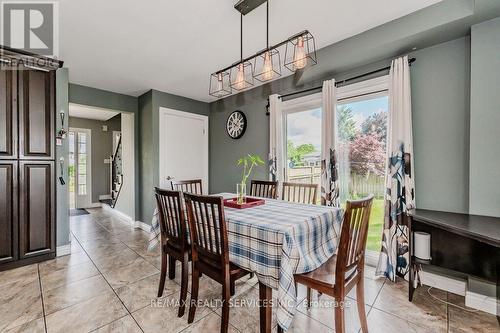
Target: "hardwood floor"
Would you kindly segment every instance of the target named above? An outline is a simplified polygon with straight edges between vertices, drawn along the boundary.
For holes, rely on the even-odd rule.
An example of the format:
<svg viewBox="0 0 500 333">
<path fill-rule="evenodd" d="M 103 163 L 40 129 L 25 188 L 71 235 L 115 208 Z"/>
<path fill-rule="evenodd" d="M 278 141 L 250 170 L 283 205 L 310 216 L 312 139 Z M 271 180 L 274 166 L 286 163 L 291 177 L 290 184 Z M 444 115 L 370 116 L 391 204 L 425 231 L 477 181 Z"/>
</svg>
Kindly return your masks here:
<svg viewBox="0 0 500 333">
<path fill-rule="evenodd" d="M 73 234 L 72 254 L 39 264 L 32 265 L 0 273 L 0 332 L 7 332 L 219 332 L 221 288 L 219 284 L 204 276 L 200 281 L 199 298 L 205 306 L 198 308 L 193 324 L 187 324 L 187 315 L 181 318 L 177 317 L 180 282 L 180 269 L 176 269 L 177 275 L 174 280 L 166 279 L 163 298 L 157 299 L 160 261 L 159 251 L 147 252 L 148 233 L 132 228 L 123 221 L 99 209 L 91 209 L 88 215 L 71 217 L 71 225 Z M 394 283 L 373 279 L 374 270 L 368 266 L 365 273 L 365 299 L 369 332 L 491 332 L 500 330 L 495 317 L 481 312 L 467 312 L 430 299 L 425 288 L 417 289 L 413 303 L 407 302 L 407 282 Z M 245 277 L 238 281 L 229 320 L 229 332 L 257 332 L 259 328 L 259 310 L 251 305 L 258 300 L 259 293 L 257 280 Z M 309 310 L 300 302 L 291 329 L 287 332 L 334 332 L 333 308 L 334 300 L 323 295 L 318 299 L 317 294 L 313 292 L 313 301 L 318 301 Z M 347 332 L 360 332 L 354 292 L 348 295 L 346 313 Z M 434 295 L 463 306 L 463 297 L 433 289 Z M 306 294 L 305 288 L 299 287 L 299 300 L 304 301 Z M 273 328 L 277 322 L 273 316 Z"/>
</svg>

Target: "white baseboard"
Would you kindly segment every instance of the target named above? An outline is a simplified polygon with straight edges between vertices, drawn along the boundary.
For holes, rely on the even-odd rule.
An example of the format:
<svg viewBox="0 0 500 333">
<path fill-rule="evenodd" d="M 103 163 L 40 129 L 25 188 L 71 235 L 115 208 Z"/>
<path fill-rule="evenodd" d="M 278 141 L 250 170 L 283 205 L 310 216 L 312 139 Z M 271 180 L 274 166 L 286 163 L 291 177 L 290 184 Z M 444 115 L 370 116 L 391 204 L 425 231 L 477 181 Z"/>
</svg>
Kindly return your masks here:
<svg viewBox="0 0 500 333">
<path fill-rule="evenodd" d="M 117 216 L 125 220 L 133 226 L 134 226 L 134 219 L 124 213 L 121 212 L 113 208 L 108 205 L 102 205 L 103 209 L 108 212 Z"/>
<path fill-rule="evenodd" d="M 134 223 L 134 227 L 142 230 L 148 233 L 150 232 L 151 228 L 151 226 L 141 221 L 135 221 Z"/>
<path fill-rule="evenodd" d="M 56 249 L 56 256 L 58 257 L 67 255 L 71 254 L 71 244 L 66 244 L 68 245 L 58 246 Z"/>
<path fill-rule="evenodd" d="M 104 200 L 111 199 L 111 194 L 107 194 L 103 195 L 99 195 L 99 200 Z"/>
<path fill-rule="evenodd" d="M 434 273 L 424 271 L 420 271 L 420 276 L 422 284 L 435 288 L 443 290 L 459 295 L 465 296 L 467 287 L 467 281 L 463 279 L 441 275 Z"/>
<path fill-rule="evenodd" d="M 491 296 L 488 296 L 472 292 L 467 290 L 465 296 L 465 304 L 466 306 L 474 309 L 478 309 L 485 312 L 489 313 L 493 315 L 497 315 L 497 308 L 498 304 L 496 298 Z"/>
</svg>

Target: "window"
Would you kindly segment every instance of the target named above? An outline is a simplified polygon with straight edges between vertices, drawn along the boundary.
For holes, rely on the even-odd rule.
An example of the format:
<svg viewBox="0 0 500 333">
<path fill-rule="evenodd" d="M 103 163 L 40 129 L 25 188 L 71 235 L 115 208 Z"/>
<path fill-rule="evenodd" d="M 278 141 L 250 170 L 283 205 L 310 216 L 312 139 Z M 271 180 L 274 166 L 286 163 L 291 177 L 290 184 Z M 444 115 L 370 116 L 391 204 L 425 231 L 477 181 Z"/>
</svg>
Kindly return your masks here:
<svg viewBox="0 0 500 333">
<path fill-rule="evenodd" d="M 286 159 L 284 166 L 285 170 L 285 181 L 301 183 L 311 183 L 320 185 L 321 167 L 321 142 L 322 120 L 321 97 L 320 93 L 314 95 L 308 96 L 291 100 L 284 103 L 283 115 L 284 119 L 284 133 L 286 145 L 286 151 L 284 155 Z M 320 191 L 318 190 L 318 196 L 316 201 L 320 203 Z"/>
<path fill-rule="evenodd" d="M 338 148 L 341 202 L 345 203 L 346 199 L 358 199 L 374 193 L 374 200 L 369 225 L 367 244 L 367 250 L 376 252 L 380 251 L 384 216 L 384 205 L 387 131 L 388 107 L 388 93 L 385 85 L 387 76 L 344 87 L 339 89 L 339 100 L 337 106 Z"/>
</svg>

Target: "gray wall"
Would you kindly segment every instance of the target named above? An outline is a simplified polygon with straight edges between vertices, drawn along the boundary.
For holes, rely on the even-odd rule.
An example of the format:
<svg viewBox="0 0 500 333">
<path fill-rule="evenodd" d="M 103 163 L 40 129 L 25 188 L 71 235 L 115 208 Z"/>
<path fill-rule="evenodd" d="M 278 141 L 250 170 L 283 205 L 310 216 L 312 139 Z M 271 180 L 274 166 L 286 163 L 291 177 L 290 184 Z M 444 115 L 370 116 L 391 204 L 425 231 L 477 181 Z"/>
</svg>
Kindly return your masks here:
<svg viewBox="0 0 500 333">
<path fill-rule="evenodd" d="M 465 37 L 420 50 L 410 54 L 418 59 L 411 67 L 412 101 L 414 134 L 416 187 L 417 207 L 422 208 L 446 210 L 456 212 L 468 212 L 468 169 L 469 81 L 469 38 Z M 286 78 L 267 85 L 212 103 L 210 117 L 210 192 L 234 191 L 235 185 L 240 177 L 240 172 L 234 162 L 246 153 L 255 153 L 267 159 L 269 140 L 269 120 L 265 113 L 266 100 L 269 94 L 287 92 L 293 90 L 293 78 Z M 229 139 L 225 131 L 225 122 L 229 114 L 236 109 L 242 110 L 248 118 L 248 128 L 244 136 L 238 140 Z M 389 63 L 388 59 L 380 62 L 334 75 L 337 80 L 362 72 L 381 67 Z M 261 167 L 255 174 L 255 178 L 267 179 L 267 170 Z M 315 82 L 307 85 L 319 85 Z M 329 62 L 324 57 L 322 62 Z"/>
<path fill-rule="evenodd" d="M 474 26 L 471 32 L 471 101 L 470 106 L 471 116 L 470 165 L 470 213 L 500 217 L 500 88 L 500 17 Z"/>
<path fill-rule="evenodd" d="M 417 207 L 431 209 L 464 213 L 468 213 L 469 169 L 469 115 L 470 55 L 470 37 L 458 39 L 421 50 L 412 54 L 417 60 L 411 68 L 412 106 Z"/>
<path fill-rule="evenodd" d="M 155 205 L 153 194 L 153 188 L 159 185 L 159 108 L 162 107 L 198 114 L 209 115 L 209 104 L 191 99 L 155 90 L 151 90 L 139 97 L 140 141 L 140 164 L 141 162 L 140 176 L 141 182 L 139 195 L 140 199 L 140 205 L 139 220 L 150 225 Z"/>
<path fill-rule="evenodd" d="M 110 194 L 110 174 L 109 170 L 110 164 L 103 163 L 105 159 L 109 159 L 112 153 L 112 147 L 113 143 L 112 132 L 121 130 L 121 115 L 120 114 L 106 121 L 102 121 L 89 119 L 85 119 L 73 117 L 69 117 L 69 126 L 75 128 L 83 128 L 91 130 L 91 160 L 92 196 L 92 203 L 98 203 L 100 195 Z M 102 131 L 102 125 L 108 125 L 108 131 L 106 132 Z"/>
<path fill-rule="evenodd" d="M 56 214 L 57 222 L 57 231 L 56 240 L 57 246 L 61 246 L 69 244 L 69 236 L 70 230 L 69 225 L 68 196 L 68 151 L 68 139 L 62 141 L 63 142 L 62 146 L 56 146 L 56 172 L 57 179 L 61 174 L 61 168 L 59 162 L 60 157 L 64 157 L 64 165 L 63 169 L 64 173 L 63 177 L 66 183 L 65 185 L 61 185 L 59 181 L 56 182 L 57 186 L 56 187 L 57 194 L 56 201 L 57 210 Z M 69 100 L 68 97 L 68 68 L 57 69 L 56 76 L 56 110 L 57 116 L 62 109 L 66 115 L 64 127 L 68 131 Z M 61 127 L 60 117 L 58 115 L 56 129 L 59 130 Z"/>
</svg>

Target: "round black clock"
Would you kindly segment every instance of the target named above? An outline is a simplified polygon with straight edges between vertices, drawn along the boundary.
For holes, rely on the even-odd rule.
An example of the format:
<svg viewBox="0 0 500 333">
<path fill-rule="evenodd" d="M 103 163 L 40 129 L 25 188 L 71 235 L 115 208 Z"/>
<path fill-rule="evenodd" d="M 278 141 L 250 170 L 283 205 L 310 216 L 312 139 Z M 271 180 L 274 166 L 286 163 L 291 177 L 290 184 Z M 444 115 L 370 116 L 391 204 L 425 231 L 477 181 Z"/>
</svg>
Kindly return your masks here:
<svg viewBox="0 0 500 333">
<path fill-rule="evenodd" d="M 244 134 L 247 126 L 247 122 L 245 114 L 241 111 L 238 110 L 231 113 L 228 118 L 226 122 L 226 131 L 229 136 L 233 139 L 237 139 L 241 138 Z"/>
</svg>

